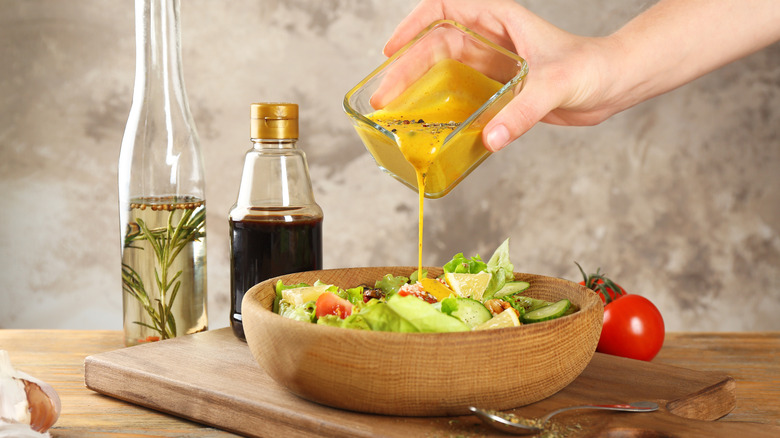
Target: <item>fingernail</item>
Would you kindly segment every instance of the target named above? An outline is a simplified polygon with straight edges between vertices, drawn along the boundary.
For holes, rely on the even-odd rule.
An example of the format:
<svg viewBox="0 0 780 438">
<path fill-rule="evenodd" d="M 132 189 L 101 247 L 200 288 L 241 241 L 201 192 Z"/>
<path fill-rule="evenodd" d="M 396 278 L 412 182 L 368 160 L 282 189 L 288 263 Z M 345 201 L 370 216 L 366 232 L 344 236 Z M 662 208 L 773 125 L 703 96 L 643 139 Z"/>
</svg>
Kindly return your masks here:
<svg viewBox="0 0 780 438">
<path fill-rule="evenodd" d="M 487 136 L 487 143 L 488 149 L 495 152 L 501 149 L 506 146 L 509 141 L 509 132 L 507 128 L 503 125 L 499 124 L 490 131 Z"/>
</svg>

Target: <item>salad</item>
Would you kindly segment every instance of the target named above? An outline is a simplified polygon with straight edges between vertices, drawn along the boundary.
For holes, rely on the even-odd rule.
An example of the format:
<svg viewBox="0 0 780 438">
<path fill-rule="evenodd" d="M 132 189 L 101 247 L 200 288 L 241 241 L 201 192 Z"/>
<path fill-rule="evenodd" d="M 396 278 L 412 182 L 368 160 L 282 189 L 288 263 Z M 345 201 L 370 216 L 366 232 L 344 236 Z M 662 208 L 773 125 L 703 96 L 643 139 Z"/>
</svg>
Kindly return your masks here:
<svg viewBox="0 0 780 438">
<path fill-rule="evenodd" d="M 513 267 L 509 257 L 509 240 L 507 239 L 496 250 L 486 264 L 479 255 L 469 258 L 459 253 L 443 266 L 443 274 L 437 278 L 429 278 L 426 271 L 416 271 L 409 277 L 386 275 L 371 286 L 363 285 L 346 289 L 318 281 L 313 284 L 285 284 L 277 281 L 274 311 L 284 317 L 307 322 L 353 329 L 400 332 L 452 332 L 509 327 L 549 320 L 573 313 L 578 309 L 567 299 L 551 302 L 524 296 L 523 292 L 529 287 L 529 282 L 515 281 Z"/>
</svg>

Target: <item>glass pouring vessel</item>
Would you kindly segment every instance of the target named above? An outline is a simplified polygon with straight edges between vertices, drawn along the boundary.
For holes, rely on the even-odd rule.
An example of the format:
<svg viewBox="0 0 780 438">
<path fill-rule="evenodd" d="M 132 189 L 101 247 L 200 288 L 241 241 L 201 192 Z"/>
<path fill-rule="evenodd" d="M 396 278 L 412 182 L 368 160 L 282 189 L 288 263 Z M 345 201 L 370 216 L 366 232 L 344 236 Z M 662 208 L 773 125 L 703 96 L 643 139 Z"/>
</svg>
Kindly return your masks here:
<svg viewBox="0 0 780 438">
<path fill-rule="evenodd" d="M 470 67 L 502 85 L 498 90 L 446 137 L 428 169 L 424 195 L 429 198 L 440 198 L 448 193 L 491 154 L 484 146 L 481 137 L 483 127 L 522 89 L 528 70 L 526 61 L 511 51 L 499 46 L 459 24 L 449 20 L 440 20 L 432 24 L 349 91 L 344 98 L 343 108 L 378 167 L 417 192 L 417 184 L 415 170 L 400 151 L 398 135 L 369 119 L 370 114 L 382 108 L 404 92 L 407 88 L 439 62 L 451 59 Z M 454 89 L 463 84 L 446 82 L 440 85 Z M 468 94 L 468 87 L 461 87 L 458 92 Z"/>
</svg>

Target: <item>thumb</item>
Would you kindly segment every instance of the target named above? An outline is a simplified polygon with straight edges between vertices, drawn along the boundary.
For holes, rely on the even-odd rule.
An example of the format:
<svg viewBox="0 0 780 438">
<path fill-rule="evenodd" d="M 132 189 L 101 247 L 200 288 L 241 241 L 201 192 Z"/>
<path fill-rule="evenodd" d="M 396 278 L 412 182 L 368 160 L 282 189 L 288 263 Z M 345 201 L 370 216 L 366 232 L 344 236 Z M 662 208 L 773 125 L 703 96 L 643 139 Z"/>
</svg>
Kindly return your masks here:
<svg viewBox="0 0 780 438">
<path fill-rule="evenodd" d="M 483 129 L 483 142 L 488 150 L 495 152 L 500 150 L 532 128 L 538 122 L 544 118 L 555 107 L 549 92 L 544 92 L 544 87 L 534 87 L 533 83 L 528 82 L 522 91 L 511 100 Z"/>
</svg>

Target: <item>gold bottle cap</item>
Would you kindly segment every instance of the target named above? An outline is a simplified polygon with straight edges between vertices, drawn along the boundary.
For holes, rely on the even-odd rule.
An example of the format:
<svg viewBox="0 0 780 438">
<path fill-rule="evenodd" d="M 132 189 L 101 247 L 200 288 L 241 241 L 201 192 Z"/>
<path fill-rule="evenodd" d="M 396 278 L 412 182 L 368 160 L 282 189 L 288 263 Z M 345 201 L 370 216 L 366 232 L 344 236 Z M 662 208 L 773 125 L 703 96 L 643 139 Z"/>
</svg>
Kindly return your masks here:
<svg viewBox="0 0 780 438">
<path fill-rule="evenodd" d="M 253 103 L 250 107 L 250 138 L 257 139 L 298 139 L 298 105 L 291 103 Z"/>
</svg>

